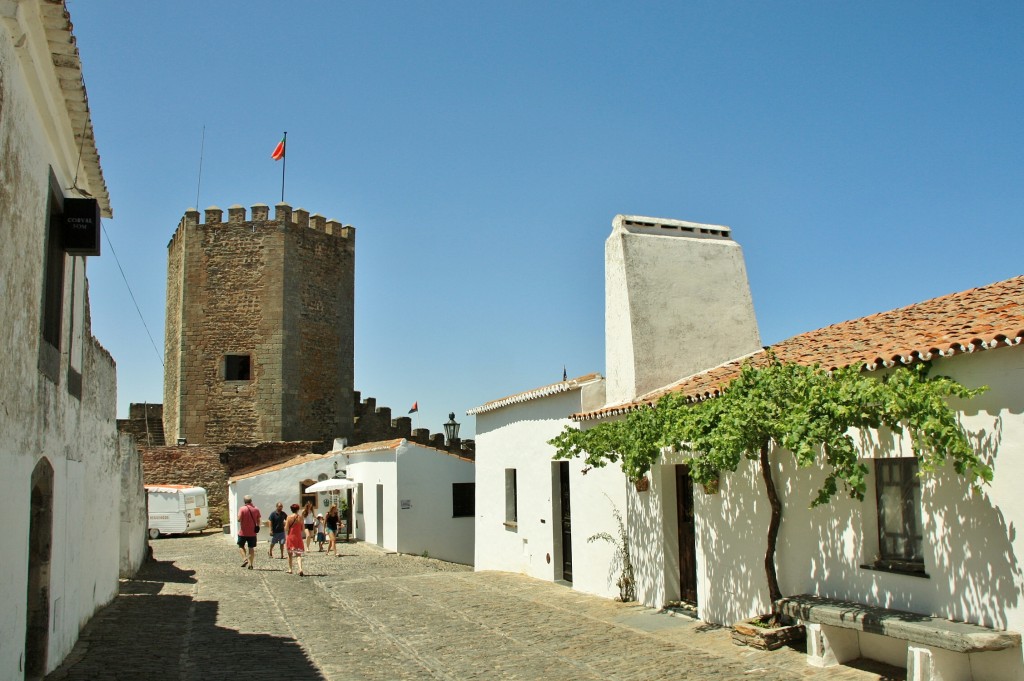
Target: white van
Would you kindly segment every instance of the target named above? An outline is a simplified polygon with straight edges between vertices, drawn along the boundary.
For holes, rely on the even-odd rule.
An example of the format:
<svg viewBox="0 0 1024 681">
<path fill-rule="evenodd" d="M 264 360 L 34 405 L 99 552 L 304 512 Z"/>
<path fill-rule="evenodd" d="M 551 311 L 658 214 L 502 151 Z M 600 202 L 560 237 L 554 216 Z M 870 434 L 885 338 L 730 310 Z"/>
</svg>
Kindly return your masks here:
<svg viewBox="0 0 1024 681">
<path fill-rule="evenodd" d="M 206 491 L 204 488 L 184 485 L 146 485 L 148 501 L 148 534 L 151 539 L 155 539 L 163 534 L 180 533 L 196 530 L 201 531 L 207 527 L 209 518 L 209 511 Z"/>
</svg>

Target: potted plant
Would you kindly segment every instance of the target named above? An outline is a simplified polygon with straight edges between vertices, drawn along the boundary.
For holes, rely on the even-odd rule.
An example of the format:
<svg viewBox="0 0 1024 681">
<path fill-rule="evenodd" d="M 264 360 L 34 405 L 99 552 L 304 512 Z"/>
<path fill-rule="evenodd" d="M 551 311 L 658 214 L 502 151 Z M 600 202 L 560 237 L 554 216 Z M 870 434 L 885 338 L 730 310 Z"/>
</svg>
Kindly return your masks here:
<svg viewBox="0 0 1024 681">
<path fill-rule="evenodd" d="M 789 643 L 801 640 L 805 637 L 805 629 L 803 625 L 782 623 L 774 614 L 765 614 L 750 618 L 734 624 L 732 630 L 732 638 L 734 643 L 764 650 L 774 650 Z"/>
</svg>

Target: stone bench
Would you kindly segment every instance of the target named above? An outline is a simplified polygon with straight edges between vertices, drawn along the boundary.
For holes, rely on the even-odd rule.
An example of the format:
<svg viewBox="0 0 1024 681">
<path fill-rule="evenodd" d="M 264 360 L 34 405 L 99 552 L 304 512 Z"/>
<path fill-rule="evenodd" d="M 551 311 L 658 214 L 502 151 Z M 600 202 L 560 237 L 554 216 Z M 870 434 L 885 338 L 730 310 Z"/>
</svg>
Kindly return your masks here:
<svg viewBox="0 0 1024 681">
<path fill-rule="evenodd" d="M 1018 679 L 1022 673 L 1020 652 L 1021 636 L 1016 632 L 995 630 L 983 626 L 901 611 L 809 595 L 798 595 L 776 601 L 777 612 L 797 620 L 806 627 L 808 664 L 821 667 L 833 666 L 861 657 L 872 657 L 893 663 L 891 645 L 886 655 L 886 642 L 895 639 L 906 642 L 907 681 L 971 681 L 976 676 L 980 679 Z"/>
</svg>

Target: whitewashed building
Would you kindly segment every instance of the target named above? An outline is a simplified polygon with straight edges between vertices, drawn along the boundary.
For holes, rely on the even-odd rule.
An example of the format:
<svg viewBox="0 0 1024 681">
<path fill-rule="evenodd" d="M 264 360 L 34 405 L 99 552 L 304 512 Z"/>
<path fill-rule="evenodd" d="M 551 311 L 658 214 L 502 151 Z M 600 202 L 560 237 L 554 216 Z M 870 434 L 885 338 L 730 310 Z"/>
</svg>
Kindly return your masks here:
<svg viewBox="0 0 1024 681">
<path fill-rule="evenodd" d="M 807 611 L 809 661 L 823 666 L 865 656 L 908 668 L 908 679 L 1024 680 L 1019 633 L 1024 627 L 1024 568 L 1017 528 L 1024 524 L 1024 504 L 1015 486 L 1024 472 L 1024 350 L 1024 276 L 802 334 L 772 347 L 780 360 L 833 367 L 854 365 L 880 373 L 923 360 L 970 387 L 988 385 L 985 395 L 955 407 L 978 449 L 994 467 L 995 482 L 977 495 L 949 468 L 919 478 L 909 443 L 880 432 L 862 433 L 863 455 L 871 473 L 864 503 L 838 497 L 816 510 L 808 507 L 826 472 L 816 469 L 797 469 L 789 453 L 773 451 L 774 475 L 785 504 L 776 560 L 782 593 L 844 603 L 832 621 Z M 667 392 L 680 392 L 695 400 L 713 398 L 746 363 L 764 360 L 741 254 L 726 227 L 617 215 L 606 248 L 606 405 L 570 415 L 572 426 L 586 429 L 650 405 Z M 718 491 L 694 487 L 683 456 L 666 452 L 638 487 L 611 477 L 612 464 L 601 470 L 603 485 L 586 484 L 571 476 L 573 587 L 610 596 L 616 591 L 580 577 L 580 544 L 576 508 L 597 509 L 596 495 L 610 495 L 616 507 L 624 507 L 637 599 L 655 608 L 679 601 L 691 604 L 703 621 L 727 625 L 772 610 L 763 569 L 769 509 L 757 467 L 745 462 L 735 474 L 723 474 Z M 557 510 L 550 440 L 566 408 L 538 390 L 478 407 L 478 567 L 522 572 L 546 579 L 560 579 L 559 567 L 545 565 L 549 546 L 553 563 L 561 558 L 558 540 L 545 526 Z M 530 498 L 540 517 L 508 527 L 508 475 L 512 467 L 517 480 L 531 479 Z M 604 514 L 589 531 L 616 534 L 616 525 Z M 613 567 L 614 555 L 589 552 L 587 559 Z M 584 472 L 575 460 L 569 470 Z M 852 607 L 867 619 L 851 617 Z"/>
<path fill-rule="evenodd" d="M 400 553 L 422 555 L 463 564 L 472 565 L 474 557 L 474 536 L 475 466 L 473 460 L 442 450 L 401 439 L 355 445 L 344 449 L 348 477 L 358 485 L 354 495 L 354 518 L 357 538 Z"/>
<path fill-rule="evenodd" d="M 275 464 L 241 471 L 229 479 L 228 500 L 232 539 L 237 535 L 237 514 L 245 495 L 250 495 L 265 521 L 279 500 L 287 510 L 293 503 L 312 501 L 321 514 L 340 498 L 350 503 L 351 537 L 376 544 L 391 551 L 432 557 L 464 564 L 473 563 L 473 495 L 475 474 L 473 460 L 403 439 L 396 439 L 335 449 L 327 454 L 306 454 Z M 305 493 L 312 484 L 336 477 L 346 478 L 357 485 L 350 491 Z"/>
<path fill-rule="evenodd" d="M 230 526 L 230 536 L 233 542 L 237 536 L 238 528 L 237 517 L 245 495 L 251 496 L 254 504 L 261 512 L 262 520 L 266 521 L 278 502 L 282 502 L 286 513 L 290 512 L 290 506 L 295 503 L 304 506 L 307 501 L 312 502 L 318 513 L 326 514 L 332 502 L 336 502 L 339 497 L 328 493 L 306 493 L 305 490 L 315 483 L 335 477 L 345 477 L 346 458 L 339 449 L 326 454 L 304 454 L 280 463 L 243 470 L 230 477 L 228 481 L 228 502 Z M 262 529 L 261 540 L 269 541 L 268 530 Z M 340 498 L 348 499 L 343 491 Z"/>
<path fill-rule="evenodd" d="M 994 468 L 994 482 L 979 495 L 949 466 L 921 477 L 908 440 L 872 431 L 858 436 L 870 474 L 864 503 L 837 496 L 829 505 L 808 508 L 826 473 L 822 468 L 797 469 L 789 452 L 772 451 L 773 475 L 782 493 L 783 509 L 776 561 L 781 590 L 786 595 L 806 594 L 978 625 L 994 630 L 990 636 L 1002 641 L 1000 631 L 1024 632 L 1024 546 L 1015 529 L 1024 523 L 1024 507 L 1017 486 L 1024 472 L 1024 317 L 1024 276 L 804 333 L 771 346 L 779 360 L 830 367 L 857 366 L 880 374 L 898 366 L 931 360 L 934 372 L 951 377 L 969 387 L 989 386 L 982 396 L 954 404 L 975 447 Z M 771 610 L 763 568 L 769 510 L 757 464 L 746 461 L 735 474 L 723 474 L 716 494 L 676 483 L 688 480 L 685 457 L 668 453 L 649 473 L 649 491 L 629 491 L 631 537 L 637 546 L 640 599 L 654 607 L 679 597 L 680 572 L 690 565 L 699 617 L 710 622 L 727 625 Z M 866 657 L 913 669 L 908 678 L 1024 680 L 1024 663 L 1019 645 L 964 654 L 870 631 L 830 631 L 842 641 L 830 643 L 814 623 L 818 663 Z M 755 353 L 681 380 L 631 402 L 574 415 L 583 425 L 643 408 L 667 392 L 679 392 L 695 400 L 712 398 L 735 376 L 744 361 L 759 362 L 765 353 Z M 680 542 L 680 508 L 689 502 L 694 527 L 687 543 Z"/>
<path fill-rule="evenodd" d="M 596 409 L 604 404 L 604 379 L 598 374 L 590 374 L 498 399 L 467 411 L 476 418 L 476 570 L 497 570 L 515 572 L 546 580 L 561 581 L 583 591 L 613 598 L 618 592 L 617 581 L 621 572 L 621 562 L 613 545 L 605 541 L 588 542 L 589 537 L 615 526 L 614 509 L 625 519 L 626 480 L 617 466 L 586 470 L 582 460 L 553 461 L 554 448 L 547 442 L 573 423 L 571 414 Z"/>
<path fill-rule="evenodd" d="M 566 426 L 587 428 L 596 421 L 572 422 L 573 413 L 597 411 L 586 406 L 602 400 L 607 404 L 623 403 L 679 377 L 761 348 L 742 252 L 729 227 L 658 218 L 617 215 L 605 245 L 606 294 L 606 380 L 599 380 L 596 374 L 492 401 L 469 412 L 477 417 L 478 515 L 476 568 L 520 572 L 541 578 L 571 582 L 574 589 L 611 597 L 618 595 L 623 557 L 613 544 L 590 538 L 601 532 L 619 538 L 615 512 L 630 529 L 628 484 L 617 465 L 588 469 L 581 460 L 553 462 L 554 448 L 546 443 Z M 565 579 L 565 535 L 570 537 L 571 579 Z M 648 557 L 649 546 L 636 545 L 634 559 Z M 569 505 L 571 522 L 562 520 L 564 506 Z M 650 561 L 641 560 L 640 567 L 645 570 Z"/>
<path fill-rule="evenodd" d="M 119 574 L 132 574 L 145 557 L 145 505 L 140 463 L 131 440 L 116 433 L 116 377 L 114 361 L 90 332 L 86 256 L 97 254 L 99 215 L 110 216 L 110 205 L 93 134 L 79 56 L 66 6 L 59 0 L 21 0 L 0 3 L 0 217 L 5 242 L 0 252 L 0 415 L 0 513 L 7 523 L 0 584 L 4 615 L 0 620 L 0 679 L 36 678 L 56 668 L 72 649 L 85 622 L 117 594 Z"/>
</svg>

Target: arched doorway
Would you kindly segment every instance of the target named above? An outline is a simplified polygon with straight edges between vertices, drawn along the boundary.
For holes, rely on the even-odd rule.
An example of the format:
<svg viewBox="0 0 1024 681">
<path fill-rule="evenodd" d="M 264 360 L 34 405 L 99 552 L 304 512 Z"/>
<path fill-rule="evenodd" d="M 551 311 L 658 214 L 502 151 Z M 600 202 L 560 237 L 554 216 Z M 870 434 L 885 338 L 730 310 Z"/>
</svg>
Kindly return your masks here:
<svg viewBox="0 0 1024 681">
<path fill-rule="evenodd" d="M 37 463 L 31 478 L 26 614 L 25 671 L 26 678 L 41 677 L 46 671 L 48 636 L 50 625 L 50 573 L 53 506 L 53 469 L 48 460 L 44 458 Z"/>
<path fill-rule="evenodd" d="M 316 493 L 306 493 L 305 490 L 317 482 L 311 479 L 305 479 L 299 483 L 300 505 L 304 510 L 306 504 L 310 503 L 313 505 L 314 511 L 317 511 L 318 498 Z"/>
</svg>

